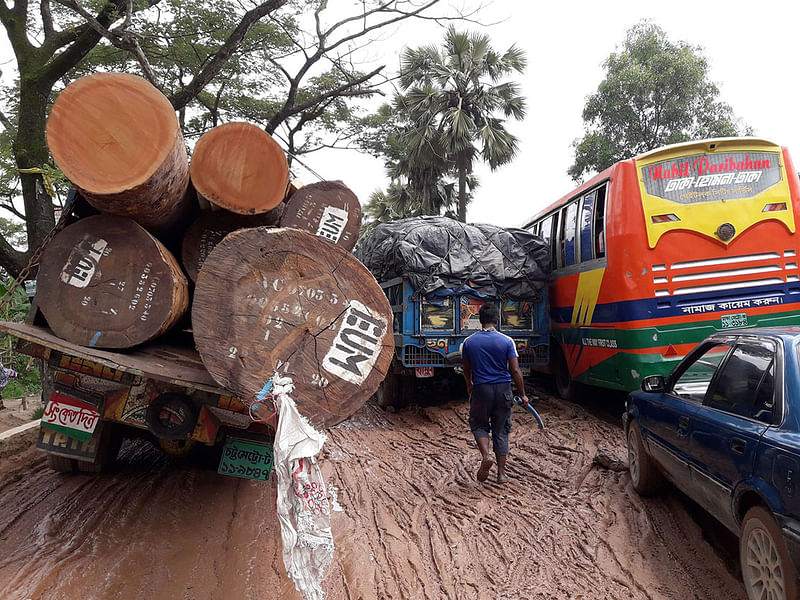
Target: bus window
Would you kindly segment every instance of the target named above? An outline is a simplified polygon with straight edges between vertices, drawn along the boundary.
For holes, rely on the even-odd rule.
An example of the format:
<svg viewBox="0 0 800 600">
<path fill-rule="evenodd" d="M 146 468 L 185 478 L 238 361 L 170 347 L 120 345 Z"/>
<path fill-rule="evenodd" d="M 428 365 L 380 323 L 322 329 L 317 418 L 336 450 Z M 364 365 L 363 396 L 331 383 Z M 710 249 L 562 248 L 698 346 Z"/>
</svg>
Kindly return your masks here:
<svg viewBox="0 0 800 600">
<path fill-rule="evenodd" d="M 595 257 L 600 258 L 605 256 L 605 230 L 604 226 L 605 208 L 605 201 L 607 186 L 605 185 L 596 190 L 596 197 L 594 215 L 594 225 Z"/>
<path fill-rule="evenodd" d="M 580 235 L 580 262 L 590 261 L 594 258 L 593 251 L 593 238 L 592 233 L 594 201 L 598 190 L 594 190 L 589 193 L 581 200 Z"/>
<path fill-rule="evenodd" d="M 553 254 L 552 242 L 553 234 L 552 236 L 553 224 L 553 215 L 548 216 L 548 217 L 541 221 L 541 225 L 539 229 L 539 234 L 546 244 L 550 245 L 551 249 L 551 257 Z M 555 264 L 554 262 L 551 264 Z"/>
<path fill-rule="evenodd" d="M 564 209 L 561 213 L 561 221 L 558 234 L 559 244 L 561 251 L 560 253 L 558 266 L 562 267 L 575 264 L 576 260 L 576 252 L 575 241 L 577 210 L 577 202 L 573 202 Z"/>
</svg>

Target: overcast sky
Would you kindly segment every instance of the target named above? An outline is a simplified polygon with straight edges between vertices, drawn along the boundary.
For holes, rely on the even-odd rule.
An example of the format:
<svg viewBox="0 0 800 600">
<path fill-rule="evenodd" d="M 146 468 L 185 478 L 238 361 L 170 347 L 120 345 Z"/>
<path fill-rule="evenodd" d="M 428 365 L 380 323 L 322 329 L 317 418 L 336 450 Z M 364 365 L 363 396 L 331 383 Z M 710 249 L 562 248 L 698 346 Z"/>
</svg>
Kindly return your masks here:
<svg viewBox="0 0 800 600">
<path fill-rule="evenodd" d="M 515 43 L 526 51 L 529 65 L 525 74 L 518 79 L 529 102 L 526 120 L 508 126 L 521 140 L 518 159 L 493 173 L 486 168 L 478 172 L 482 184 L 468 210 L 468 220 L 515 227 L 539 210 L 575 188 L 566 172 L 573 161 L 572 140 L 583 136 L 582 110 L 587 96 L 595 91 L 605 75 L 601 63 L 623 42 L 626 30 L 645 17 L 662 27 L 673 42 L 682 41 L 703 47 L 710 64 L 710 78 L 720 87 L 720 99 L 731 105 L 737 117 L 754 128 L 756 135 L 788 147 L 800 162 L 800 2 L 787 0 L 765 2 L 674 0 L 669 2 L 564 0 L 557 2 L 494 0 L 483 21 L 506 21 L 484 29 L 499 52 Z M 309 157 L 308 163 L 326 179 L 342 179 L 365 203 L 373 190 L 387 185 L 381 162 L 349 151 L 345 155 Z M 440 40 L 443 35 L 434 28 L 410 23 L 403 26 L 387 45 L 388 67 L 397 70 L 397 47 L 402 43 L 414 46 Z M 349 0 L 332 0 L 332 6 Z M 298 169 L 301 178 L 310 177 Z"/>
<path fill-rule="evenodd" d="M 565 0 L 547 3 L 534 0 L 484 0 L 490 7 L 483 13 L 482 22 L 503 22 L 483 28 L 499 52 L 515 43 L 526 51 L 529 65 L 525 74 L 517 78 L 528 101 L 528 114 L 523 122 L 512 122 L 509 127 L 521 140 L 518 159 L 492 173 L 486 168 L 478 169 L 481 185 L 468 211 L 468 221 L 518 227 L 531 215 L 573 189 L 574 185 L 566 173 L 573 160 L 572 142 L 584 134 L 581 113 L 587 96 L 595 91 L 604 75 L 602 63 L 623 42 L 626 30 L 645 17 L 662 27 L 672 40 L 703 46 L 710 63 L 710 77 L 721 89 L 720 99 L 730 104 L 737 116 L 760 136 L 788 147 L 800 159 L 800 74 L 800 4 L 795 0 L 773 0 L 769 2 L 674 0 L 669 2 Z M 371 192 L 388 184 L 380 160 L 352 151 L 330 151 L 303 159 L 324 178 L 343 180 L 365 204 Z M 399 66 L 399 52 L 404 45 L 416 46 L 440 41 L 444 33 L 433 25 L 409 22 L 397 29 L 389 39 L 370 50 L 371 58 L 387 64 L 387 71 L 395 73 Z M 8 78 L 10 53 L 4 31 L 0 30 L 0 63 Z M 353 6 L 355 0 L 329 0 L 330 11 Z M 307 183 L 316 178 L 298 165 L 296 174 Z"/>
</svg>

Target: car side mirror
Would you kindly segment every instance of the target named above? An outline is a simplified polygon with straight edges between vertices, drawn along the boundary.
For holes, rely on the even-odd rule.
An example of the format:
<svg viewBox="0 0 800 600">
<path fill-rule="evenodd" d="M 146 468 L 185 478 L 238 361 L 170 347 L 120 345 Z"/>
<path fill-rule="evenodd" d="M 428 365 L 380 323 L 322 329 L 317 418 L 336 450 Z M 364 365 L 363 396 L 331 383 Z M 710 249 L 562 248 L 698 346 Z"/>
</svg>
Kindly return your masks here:
<svg viewBox="0 0 800 600">
<path fill-rule="evenodd" d="M 658 393 L 665 391 L 665 379 L 663 375 L 654 375 L 643 378 L 641 387 L 644 392 Z"/>
</svg>

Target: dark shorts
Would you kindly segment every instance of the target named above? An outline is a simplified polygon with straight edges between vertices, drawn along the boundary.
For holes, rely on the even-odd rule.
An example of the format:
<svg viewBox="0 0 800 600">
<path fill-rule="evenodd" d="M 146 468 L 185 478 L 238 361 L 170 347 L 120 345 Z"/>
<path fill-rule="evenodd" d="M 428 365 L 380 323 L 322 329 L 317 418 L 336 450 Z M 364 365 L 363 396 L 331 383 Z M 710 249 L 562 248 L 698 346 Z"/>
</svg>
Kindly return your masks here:
<svg viewBox="0 0 800 600">
<path fill-rule="evenodd" d="M 469 422 L 471 430 L 475 438 L 488 438 L 491 432 L 494 453 L 503 456 L 508 455 L 509 446 L 508 442 L 511 429 L 511 410 L 513 406 L 513 396 L 510 382 L 503 383 L 475 385 L 472 390 Z"/>
</svg>

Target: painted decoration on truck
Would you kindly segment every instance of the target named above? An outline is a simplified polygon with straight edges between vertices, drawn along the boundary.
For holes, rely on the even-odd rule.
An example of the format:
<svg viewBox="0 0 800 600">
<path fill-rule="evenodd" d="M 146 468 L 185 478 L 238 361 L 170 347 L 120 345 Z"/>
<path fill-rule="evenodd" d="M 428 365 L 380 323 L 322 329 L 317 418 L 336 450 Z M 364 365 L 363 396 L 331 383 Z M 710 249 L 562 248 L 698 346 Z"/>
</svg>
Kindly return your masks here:
<svg viewBox="0 0 800 600">
<path fill-rule="evenodd" d="M 509 300 L 502 303 L 501 310 L 501 329 L 508 330 L 531 330 L 533 325 L 532 319 L 533 309 L 532 303 L 528 301 L 516 300 Z"/>
<path fill-rule="evenodd" d="M 463 295 L 460 299 L 460 331 L 477 331 L 482 328 L 479 319 L 479 312 L 480 308 L 485 302 L 485 301 Z"/>
<path fill-rule="evenodd" d="M 100 418 L 100 414 L 95 406 L 64 394 L 54 391 L 51 395 L 41 419 L 41 426 L 81 441 L 86 441 L 90 440 Z"/>
<path fill-rule="evenodd" d="M 424 300 L 421 305 L 421 329 L 430 331 L 443 330 L 452 331 L 454 328 L 454 305 L 450 297 L 446 297 L 435 303 L 430 303 Z"/>
</svg>

